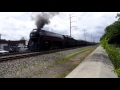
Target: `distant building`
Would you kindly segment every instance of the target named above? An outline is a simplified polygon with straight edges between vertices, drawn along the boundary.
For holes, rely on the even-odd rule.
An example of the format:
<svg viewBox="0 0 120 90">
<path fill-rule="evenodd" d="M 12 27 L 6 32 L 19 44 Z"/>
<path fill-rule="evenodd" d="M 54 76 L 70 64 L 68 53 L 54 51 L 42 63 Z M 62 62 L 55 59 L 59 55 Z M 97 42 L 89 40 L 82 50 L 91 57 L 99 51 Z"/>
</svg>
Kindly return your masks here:
<svg viewBox="0 0 120 90">
<path fill-rule="evenodd" d="M 11 46 L 22 46 L 20 47 L 25 46 L 27 45 L 26 40 L 23 40 L 13 41 L 2 39 L 0 39 L 0 49 L 4 49 L 5 51 L 6 47 Z"/>
</svg>

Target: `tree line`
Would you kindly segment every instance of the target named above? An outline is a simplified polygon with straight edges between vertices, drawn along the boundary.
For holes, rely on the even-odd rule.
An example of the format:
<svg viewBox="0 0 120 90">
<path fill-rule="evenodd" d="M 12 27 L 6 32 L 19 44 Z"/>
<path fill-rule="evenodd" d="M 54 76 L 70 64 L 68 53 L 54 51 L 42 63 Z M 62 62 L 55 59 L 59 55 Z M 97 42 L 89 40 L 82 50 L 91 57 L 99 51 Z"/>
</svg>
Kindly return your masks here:
<svg viewBox="0 0 120 90">
<path fill-rule="evenodd" d="M 115 44 L 120 45 L 120 15 L 119 12 L 116 16 L 117 19 L 118 17 L 118 20 L 113 23 L 105 28 L 105 32 L 103 36 L 102 36 L 100 40 L 103 41 L 103 40 L 109 44 Z"/>
</svg>

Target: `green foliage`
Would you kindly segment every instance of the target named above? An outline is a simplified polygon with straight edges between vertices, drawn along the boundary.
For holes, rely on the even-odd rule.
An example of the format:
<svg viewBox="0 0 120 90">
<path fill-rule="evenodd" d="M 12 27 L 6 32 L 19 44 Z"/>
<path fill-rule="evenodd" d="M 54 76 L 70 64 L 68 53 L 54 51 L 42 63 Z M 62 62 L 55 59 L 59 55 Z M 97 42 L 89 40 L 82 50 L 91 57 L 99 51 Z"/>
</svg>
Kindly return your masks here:
<svg viewBox="0 0 120 90">
<path fill-rule="evenodd" d="M 120 48 L 120 47 L 117 47 L 117 45 L 111 45 L 106 42 L 108 41 L 102 40 L 101 39 L 101 44 L 106 50 L 109 56 L 109 57 L 113 64 L 115 68 L 115 70 L 114 70 L 118 75 L 120 78 L 120 50 L 119 52 Z"/>
<path fill-rule="evenodd" d="M 120 36 L 120 14 L 117 14 L 116 18 L 117 17 L 118 17 L 118 21 L 116 21 L 112 24 L 106 27 L 105 32 L 105 34 L 101 37 L 100 41 L 101 45 L 105 48 L 109 56 L 109 57 L 114 65 L 115 67 L 115 73 L 116 71 L 118 75 L 120 78 L 120 46 L 119 48 L 120 44 L 120 38 L 119 40 Z"/>
<path fill-rule="evenodd" d="M 120 34 L 120 21 L 117 21 L 112 24 L 106 27 L 105 32 L 105 33 L 101 38 L 101 40 L 106 39 L 107 40 L 109 44 L 120 44 L 120 38 L 119 40 Z"/>
<path fill-rule="evenodd" d="M 120 14 L 118 12 L 116 18 L 118 17 L 118 20 L 120 20 Z"/>
<path fill-rule="evenodd" d="M 120 68 L 118 69 L 116 69 L 115 72 L 117 72 L 119 78 L 120 76 Z"/>
<path fill-rule="evenodd" d="M 120 56 L 119 49 L 116 48 L 120 48 L 116 46 L 118 45 L 112 45 L 108 44 L 106 40 L 101 40 L 101 44 L 106 50 L 109 56 L 112 61 L 112 62 L 117 70 L 117 68 L 120 68 Z"/>
</svg>

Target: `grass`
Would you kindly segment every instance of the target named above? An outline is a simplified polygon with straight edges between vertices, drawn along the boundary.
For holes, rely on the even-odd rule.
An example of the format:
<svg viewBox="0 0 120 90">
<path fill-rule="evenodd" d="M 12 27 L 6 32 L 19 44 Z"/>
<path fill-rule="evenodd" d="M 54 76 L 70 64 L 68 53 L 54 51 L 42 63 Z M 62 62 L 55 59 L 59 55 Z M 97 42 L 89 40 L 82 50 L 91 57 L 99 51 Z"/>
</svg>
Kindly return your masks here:
<svg viewBox="0 0 120 90">
<path fill-rule="evenodd" d="M 111 45 L 103 41 L 101 41 L 101 45 L 105 48 L 107 52 L 109 57 L 113 64 L 115 68 L 115 70 L 114 70 L 118 75 L 119 78 L 120 76 L 120 47 L 119 47 L 116 45 Z"/>
<path fill-rule="evenodd" d="M 85 50 L 78 51 L 69 55 L 64 58 L 62 58 L 62 59 L 57 61 L 57 64 L 63 64 L 72 58 L 73 58 L 81 53 L 82 53 L 88 50 L 89 49 L 83 49 Z"/>
<path fill-rule="evenodd" d="M 119 78 L 120 76 L 120 68 L 116 69 L 115 71 L 118 75 Z"/>
<path fill-rule="evenodd" d="M 71 68 L 67 71 L 69 72 L 66 72 L 56 77 L 59 78 L 65 78 L 69 73 L 71 71 L 77 67 L 77 65 L 75 65 L 71 66 Z"/>
<path fill-rule="evenodd" d="M 62 60 L 63 61 L 59 61 L 59 63 L 63 63 L 62 64 L 66 62 L 67 64 L 67 61 L 81 53 L 82 53 L 88 50 L 88 49 L 84 49 L 86 50 L 79 51 L 70 55 Z M 59 78 L 64 78 L 73 70 L 77 67 L 79 63 L 77 64 L 73 64 L 69 69 L 67 72 L 65 72 L 62 74 L 56 77 Z M 93 47 L 89 49 L 89 51 L 90 52 L 86 52 L 86 54 L 82 57 L 80 59 L 81 62 L 92 52 L 98 47 L 94 48 L 96 47 Z"/>
<path fill-rule="evenodd" d="M 76 52 L 69 55 L 57 61 L 58 64 L 63 64 L 72 58 L 73 58 L 78 55 L 88 50 L 90 50 L 91 53 L 95 48 L 97 46 L 94 47 L 90 48 L 92 47 L 88 47 L 81 49 L 80 49 Z"/>
</svg>

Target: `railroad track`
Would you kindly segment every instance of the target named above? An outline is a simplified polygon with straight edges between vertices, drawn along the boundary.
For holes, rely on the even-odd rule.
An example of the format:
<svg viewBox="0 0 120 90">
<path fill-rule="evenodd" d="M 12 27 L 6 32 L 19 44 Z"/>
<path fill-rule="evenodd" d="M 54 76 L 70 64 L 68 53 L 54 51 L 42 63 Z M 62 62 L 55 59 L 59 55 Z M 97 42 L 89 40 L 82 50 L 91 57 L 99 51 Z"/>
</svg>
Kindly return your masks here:
<svg viewBox="0 0 120 90">
<path fill-rule="evenodd" d="M 53 53 L 57 52 L 62 51 L 73 49 L 79 48 L 81 47 L 75 47 L 73 48 L 69 48 L 59 49 L 47 51 L 37 52 L 29 52 L 19 53 L 15 53 L 14 55 L 14 53 L 7 55 L 3 55 L 5 56 L 0 57 L 0 62 L 5 61 L 13 60 L 18 59 L 29 57 L 40 55 L 46 54 Z"/>
<path fill-rule="evenodd" d="M 39 53 L 40 55 L 40 52 L 32 52 L 34 53 L 30 53 L 18 54 L 14 55 L 4 56 L 0 57 L 0 62 L 3 61 L 13 60 L 17 59 L 24 58 L 36 55 Z"/>
<path fill-rule="evenodd" d="M 18 52 L 12 53 L 0 54 L 0 57 L 4 56 L 8 56 L 13 55 L 26 53 L 32 53 L 30 51 L 26 51 L 24 52 Z"/>
</svg>

